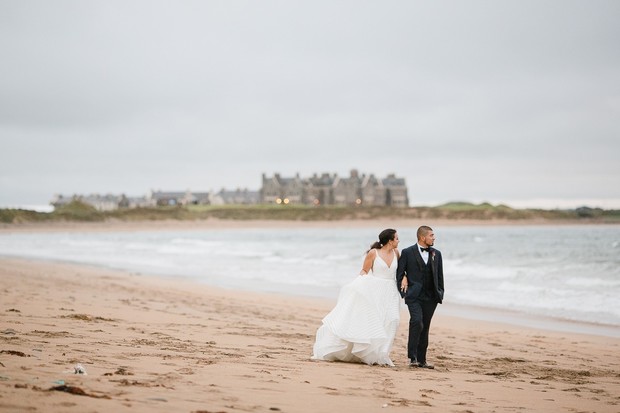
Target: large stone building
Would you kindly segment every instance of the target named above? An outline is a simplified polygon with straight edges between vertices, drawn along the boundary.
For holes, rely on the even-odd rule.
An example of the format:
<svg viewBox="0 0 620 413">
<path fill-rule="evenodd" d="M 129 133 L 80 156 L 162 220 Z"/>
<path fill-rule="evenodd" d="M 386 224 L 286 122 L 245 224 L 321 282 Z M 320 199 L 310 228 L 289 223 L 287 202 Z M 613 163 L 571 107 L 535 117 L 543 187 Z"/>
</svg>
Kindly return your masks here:
<svg viewBox="0 0 620 413">
<path fill-rule="evenodd" d="M 222 189 L 218 192 L 168 191 L 152 190 L 142 197 L 128 197 L 124 195 L 100 194 L 64 196 L 56 195 L 50 204 L 57 208 L 74 201 L 79 201 L 91 205 L 101 211 L 110 211 L 122 208 L 153 207 L 158 206 L 189 205 L 245 205 L 260 204 L 341 205 L 388 206 L 407 207 L 409 203 L 406 184 L 404 178 L 397 178 L 393 173 L 384 178 L 379 178 L 374 175 L 360 175 L 356 170 L 352 170 L 349 177 L 340 177 L 336 174 L 325 173 L 302 179 L 298 173 L 293 177 L 283 177 L 277 174 L 270 178 L 263 174 L 261 191 L 244 189 L 228 190 Z"/>
<path fill-rule="evenodd" d="M 319 205 L 353 205 L 376 206 L 394 206 L 405 207 L 409 205 L 408 193 L 404 178 L 398 178 L 393 173 L 384 178 L 378 178 L 374 174 L 366 175 L 360 175 L 357 170 L 352 170 L 349 177 L 340 177 L 336 174 L 331 175 L 327 173 L 320 175 L 315 174 L 308 178 L 301 178 L 298 173 L 293 177 L 284 177 L 276 173 L 272 177 L 262 176 L 262 187 L 260 191 L 260 202 L 267 204 L 279 203 L 290 204 Z"/>
</svg>

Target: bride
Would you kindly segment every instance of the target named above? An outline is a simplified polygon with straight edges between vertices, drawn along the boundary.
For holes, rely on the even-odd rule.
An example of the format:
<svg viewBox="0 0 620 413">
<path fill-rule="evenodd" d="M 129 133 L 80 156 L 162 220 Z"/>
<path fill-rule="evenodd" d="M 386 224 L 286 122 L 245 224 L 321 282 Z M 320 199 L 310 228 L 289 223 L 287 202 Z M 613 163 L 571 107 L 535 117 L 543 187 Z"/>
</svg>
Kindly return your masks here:
<svg viewBox="0 0 620 413">
<path fill-rule="evenodd" d="M 312 359 L 331 361 L 362 362 L 370 365 L 374 364 L 395 366 L 389 356 L 400 319 L 400 296 L 397 289 L 395 278 L 399 255 L 397 248 L 399 240 L 396 230 L 387 228 L 378 235 L 379 241 L 375 242 L 367 253 L 359 276 L 341 289 L 336 306 L 323 320 L 322 326 L 317 330 Z"/>
</svg>

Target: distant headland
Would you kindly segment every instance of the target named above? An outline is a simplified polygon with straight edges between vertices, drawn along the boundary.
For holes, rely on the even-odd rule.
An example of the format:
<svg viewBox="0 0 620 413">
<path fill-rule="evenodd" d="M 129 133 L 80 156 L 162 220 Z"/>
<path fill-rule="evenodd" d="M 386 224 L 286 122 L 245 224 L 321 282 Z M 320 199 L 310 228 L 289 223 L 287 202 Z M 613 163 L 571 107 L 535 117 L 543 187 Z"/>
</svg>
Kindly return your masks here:
<svg viewBox="0 0 620 413">
<path fill-rule="evenodd" d="M 176 191 L 151 190 L 145 196 L 129 197 L 123 194 L 54 196 L 50 204 L 54 207 L 53 211 L 37 211 L 15 208 L 0 209 L 0 224 L 75 222 L 104 222 L 201 221 L 210 220 L 233 221 L 354 221 L 384 220 L 401 222 L 446 220 L 452 222 L 464 222 L 481 221 L 487 223 L 505 222 L 510 223 L 620 223 L 620 210 L 608 210 L 600 208 L 581 207 L 572 209 L 541 209 L 533 208 L 521 209 L 487 203 L 452 202 L 437 206 L 410 206 L 410 199 L 405 179 L 392 174 L 382 177 L 371 174 L 361 174 L 354 168 L 347 177 L 326 173 L 303 177 L 298 174 L 286 178 L 277 173 L 272 176 L 262 175 L 262 187 L 258 190 L 240 189 L 232 190 L 222 189 L 218 192 Z"/>
<path fill-rule="evenodd" d="M 0 209 L 0 223 L 5 225 L 65 222 L 100 222 L 189 221 L 219 220 L 238 221 L 329 221 L 361 221 L 370 220 L 393 221 L 449 221 L 453 222 L 470 221 L 521 223 L 601 223 L 620 224 L 620 210 L 609 210 L 585 207 L 561 210 L 527 209 L 517 209 L 504 205 L 493 205 L 488 203 L 476 204 L 464 202 L 454 202 L 432 207 L 425 206 L 403 207 L 375 206 L 319 206 L 279 204 L 233 205 L 181 205 L 126 208 L 109 211 L 101 211 L 92 206 L 76 200 L 56 208 L 51 212 L 41 212 L 19 209 Z"/>
</svg>

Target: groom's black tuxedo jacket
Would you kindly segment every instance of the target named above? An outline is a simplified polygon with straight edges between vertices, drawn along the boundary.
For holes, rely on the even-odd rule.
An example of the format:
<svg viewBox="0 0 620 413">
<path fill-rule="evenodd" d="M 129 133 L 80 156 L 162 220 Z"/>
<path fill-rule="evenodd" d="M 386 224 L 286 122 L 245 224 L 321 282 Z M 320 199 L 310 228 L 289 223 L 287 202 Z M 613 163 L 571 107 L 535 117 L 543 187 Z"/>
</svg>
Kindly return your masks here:
<svg viewBox="0 0 620 413">
<path fill-rule="evenodd" d="M 421 293 L 424 283 L 424 275 L 427 264 L 425 264 L 416 243 L 414 245 L 404 249 L 401 254 L 398 264 L 396 277 L 397 283 L 397 287 L 402 297 L 405 298 L 405 302 L 417 300 Z M 442 302 L 444 294 L 443 268 L 441 252 L 431 247 L 429 254 L 430 269 L 432 274 L 433 285 L 431 289 L 436 293 L 434 298 L 438 303 Z M 408 281 L 408 288 L 406 293 L 402 292 L 400 287 L 404 276 L 406 276 Z"/>
</svg>

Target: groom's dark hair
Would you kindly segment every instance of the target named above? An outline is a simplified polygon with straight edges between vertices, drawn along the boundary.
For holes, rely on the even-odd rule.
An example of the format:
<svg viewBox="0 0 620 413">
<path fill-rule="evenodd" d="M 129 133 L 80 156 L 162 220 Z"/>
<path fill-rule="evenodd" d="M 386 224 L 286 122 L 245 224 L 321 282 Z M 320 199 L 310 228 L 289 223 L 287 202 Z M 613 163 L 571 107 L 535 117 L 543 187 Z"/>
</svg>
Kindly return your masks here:
<svg viewBox="0 0 620 413">
<path fill-rule="evenodd" d="M 417 237 L 418 239 L 423 238 L 427 234 L 432 231 L 433 231 L 431 227 L 427 226 L 420 226 L 417 231 Z"/>
</svg>

